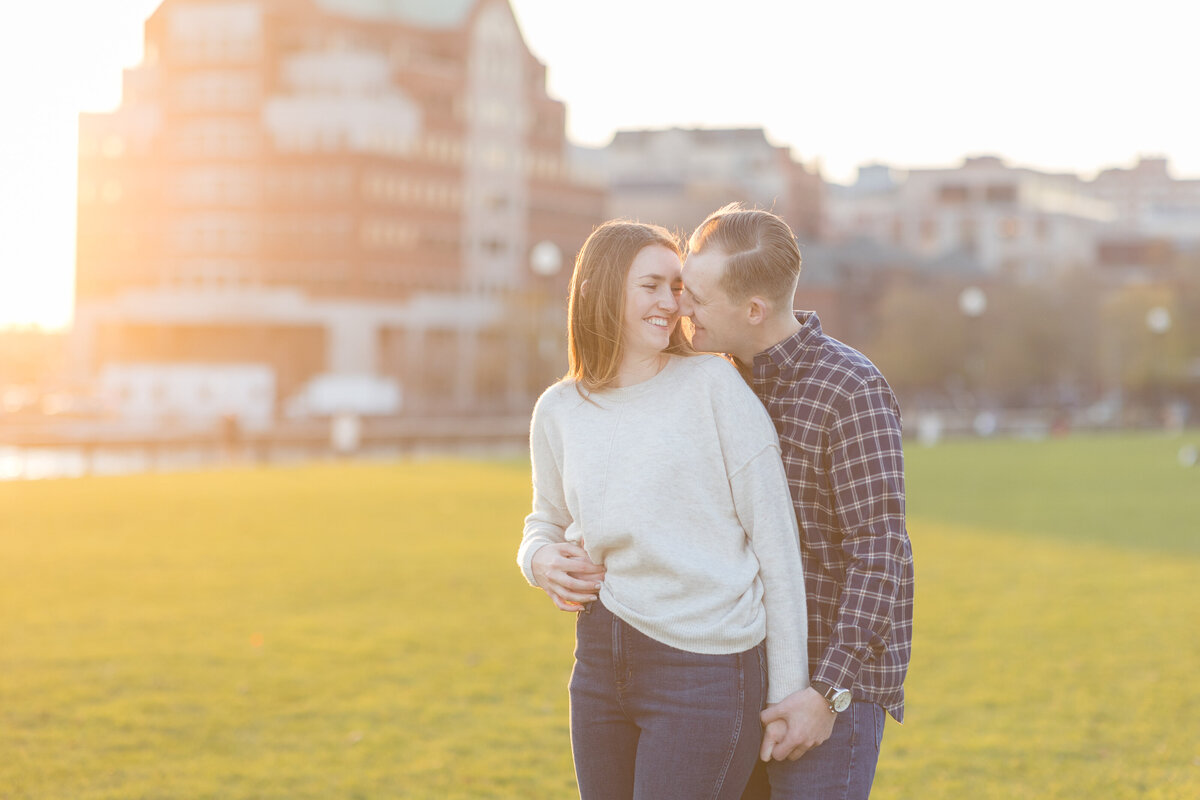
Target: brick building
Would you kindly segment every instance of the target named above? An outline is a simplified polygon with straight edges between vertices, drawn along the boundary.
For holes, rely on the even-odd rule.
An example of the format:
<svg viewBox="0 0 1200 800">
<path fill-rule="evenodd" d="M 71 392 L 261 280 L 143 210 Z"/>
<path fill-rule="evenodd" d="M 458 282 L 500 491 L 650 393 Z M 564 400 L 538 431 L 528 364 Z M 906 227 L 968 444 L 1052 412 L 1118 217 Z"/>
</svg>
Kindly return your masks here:
<svg viewBox="0 0 1200 800">
<path fill-rule="evenodd" d="M 125 73 L 122 104 L 114 112 L 81 116 L 76 299 L 76 359 L 81 373 L 93 377 L 131 365 L 267 365 L 272 372 L 277 410 L 321 411 L 304 400 L 312 387 L 345 378 L 349 385 L 392 387 L 411 413 L 523 410 L 556 373 L 563 343 L 557 338 L 570 257 L 604 213 L 604 192 L 573 177 L 566 156 L 563 105 L 545 93 L 545 67 L 529 51 L 506 0 L 165 0 L 145 24 L 145 61 Z M 530 268 L 534 250 L 542 254 L 543 274 Z"/>
</svg>

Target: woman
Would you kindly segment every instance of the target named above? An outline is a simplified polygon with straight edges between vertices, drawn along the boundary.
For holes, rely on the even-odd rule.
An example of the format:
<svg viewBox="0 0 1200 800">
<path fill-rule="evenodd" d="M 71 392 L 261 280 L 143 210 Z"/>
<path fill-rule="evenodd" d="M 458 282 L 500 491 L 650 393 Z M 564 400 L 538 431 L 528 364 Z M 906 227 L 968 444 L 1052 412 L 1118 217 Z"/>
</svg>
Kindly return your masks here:
<svg viewBox="0 0 1200 800">
<path fill-rule="evenodd" d="M 738 798 L 752 770 L 762 735 L 758 714 L 766 701 L 774 702 L 808 685 L 805 598 L 795 518 L 773 426 L 760 403 L 730 364 L 717 356 L 694 354 L 678 329 L 681 255 L 677 241 L 661 227 L 617 220 L 596 228 L 579 253 L 571 283 L 568 326 L 569 373 L 538 399 L 531 430 L 534 496 L 517 559 L 529 583 L 546 589 L 560 609 L 578 610 L 576 660 L 570 683 L 572 745 L 581 798 Z"/>
</svg>

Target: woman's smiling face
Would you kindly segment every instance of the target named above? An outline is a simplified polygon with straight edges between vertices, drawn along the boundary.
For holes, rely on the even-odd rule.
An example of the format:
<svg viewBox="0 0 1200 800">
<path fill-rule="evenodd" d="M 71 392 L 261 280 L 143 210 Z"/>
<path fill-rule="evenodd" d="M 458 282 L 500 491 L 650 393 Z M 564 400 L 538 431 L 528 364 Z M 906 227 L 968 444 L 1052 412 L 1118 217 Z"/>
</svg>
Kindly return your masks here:
<svg viewBox="0 0 1200 800">
<path fill-rule="evenodd" d="M 678 323 L 679 315 L 678 296 L 682 288 L 680 256 L 668 248 L 658 245 L 650 245 L 643 248 L 632 261 L 626 280 L 622 341 L 624 356 L 639 358 L 662 352 L 670 345 L 670 334 Z"/>
</svg>

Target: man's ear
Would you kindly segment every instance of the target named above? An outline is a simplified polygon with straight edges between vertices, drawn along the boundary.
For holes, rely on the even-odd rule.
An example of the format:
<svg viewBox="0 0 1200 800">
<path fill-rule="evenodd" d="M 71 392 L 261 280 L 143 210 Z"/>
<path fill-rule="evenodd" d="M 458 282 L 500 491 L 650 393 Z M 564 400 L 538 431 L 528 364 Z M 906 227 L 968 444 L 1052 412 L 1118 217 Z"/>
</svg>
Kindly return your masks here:
<svg viewBox="0 0 1200 800">
<path fill-rule="evenodd" d="M 752 325 L 762 324 L 769 316 L 771 309 L 770 303 L 760 296 L 751 296 L 747 302 L 747 320 Z"/>
<path fill-rule="evenodd" d="M 580 296 L 585 298 L 587 291 L 589 279 L 585 279 L 580 285 Z"/>
</svg>

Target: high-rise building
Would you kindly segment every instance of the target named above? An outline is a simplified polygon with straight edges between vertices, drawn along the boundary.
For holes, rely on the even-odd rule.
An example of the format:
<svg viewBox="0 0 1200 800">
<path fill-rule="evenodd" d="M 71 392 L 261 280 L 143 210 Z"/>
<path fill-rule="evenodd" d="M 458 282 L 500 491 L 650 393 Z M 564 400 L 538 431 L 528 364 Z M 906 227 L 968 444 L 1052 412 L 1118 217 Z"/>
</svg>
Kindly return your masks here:
<svg viewBox="0 0 1200 800">
<path fill-rule="evenodd" d="M 330 412 L 333 396 L 352 406 L 355 395 L 328 391 L 329 385 L 372 386 L 413 412 L 524 408 L 555 371 L 540 366 L 539 339 L 558 322 L 569 257 L 604 215 L 604 192 L 573 177 L 566 154 L 564 105 L 545 93 L 545 67 L 529 52 L 507 0 L 165 0 L 145 24 L 145 61 L 125 73 L 122 105 L 112 113 L 82 115 L 80 129 L 76 320 L 79 364 L 93 375 L 132 365 L 268 365 L 279 412 Z"/>
</svg>

